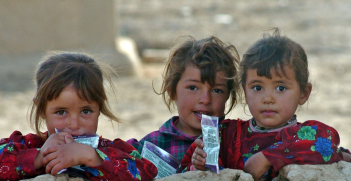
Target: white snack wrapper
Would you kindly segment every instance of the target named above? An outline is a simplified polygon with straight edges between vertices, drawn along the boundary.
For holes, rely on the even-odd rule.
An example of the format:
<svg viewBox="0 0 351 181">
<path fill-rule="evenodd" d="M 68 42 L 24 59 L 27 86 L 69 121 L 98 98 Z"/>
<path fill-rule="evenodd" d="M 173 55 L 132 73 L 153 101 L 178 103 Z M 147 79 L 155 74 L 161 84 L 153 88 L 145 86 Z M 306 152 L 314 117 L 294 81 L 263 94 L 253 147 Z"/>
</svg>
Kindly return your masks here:
<svg viewBox="0 0 351 181">
<path fill-rule="evenodd" d="M 207 153 L 205 168 L 219 174 L 219 168 L 218 164 L 219 158 L 220 143 L 219 138 L 218 121 L 218 117 L 211 116 L 205 115 L 203 113 L 201 123 L 204 146 L 203 150 Z"/>
<path fill-rule="evenodd" d="M 146 141 L 145 140 L 144 145 L 142 151 L 141 156 L 146 159 L 153 163 L 157 168 L 158 169 L 158 173 L 156 177 L 154 178 L 160 178 L 175 174 L 180 164 L 180 162 L 172 155 L 167 152 L 166 151 L 150 142 Z"/>
</svg>

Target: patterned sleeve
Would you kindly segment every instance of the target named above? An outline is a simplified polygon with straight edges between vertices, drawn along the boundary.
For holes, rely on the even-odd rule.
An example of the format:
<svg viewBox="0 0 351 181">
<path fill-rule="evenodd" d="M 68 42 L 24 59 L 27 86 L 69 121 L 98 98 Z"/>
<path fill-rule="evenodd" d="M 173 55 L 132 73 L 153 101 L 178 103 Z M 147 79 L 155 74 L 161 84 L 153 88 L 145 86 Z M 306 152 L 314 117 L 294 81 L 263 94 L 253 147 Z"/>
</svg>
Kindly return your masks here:
<svg viewBox="0 0 351 181">
<path fill-rule="evenodd" d="M 30 134 L 23 136 L 21 132 L 17 131 L 14 131 L 9 138 L 5 138 L 0 140 L 0 180 L 18 180 L 26 178 L 30 178 L 44 173 L 44 169 L 36 170 L 34 166 L 34 160 L 43 143 L 43 141 L 38 135 Z"/>
<path fill-rule="evenodd" d="M 139 140 L 141 141 L 136 140 L 138 139 L 132 138 L 126 141 L 126 142 L 133 146 L 137 151 L 141 154 L 144 142 L 144 141 Z"/>
<path fill-rule="evenodd" d="M 270 162 L 273 166 L 274 170 L 276 171 L 280 170 L 283 166 L 290 164 L 328 164 L 340 161 L 342 157 L 340 151 L 338 147 L 340 140 L 338 133 L 335 129 L 320 122 L 316 121 L 307 121 L 294 127 L 284 129 L 279 132 L 276 137 L 277 142 L 262 151 L 265 156 Z"/>
<path fill-rule="evenodd" d="M 177 172 L 181 172 L 182 173 L 188 171 L 190 171 L 190 168 L 192 164 L 191 161 L 192 156 L 196 148 L 197 147 L 195 143 L 193 143 L 188 149 L 185 154 L 182 160 L 181 161 L 180 167 L 179 168 Z"/>
<path fill-rule="evenodd" d="M 88 176 L 90 180 L 100 180 L 104 179 L 113 180 L 152 180 L 157 174 L 157 169 L 152 163 L 145 159 L 140 156 L 140 155 L 134 147 L 120 139 L 117 139 L 112 142 L 107 143 L 107 147 L 99 147 L 96 151 L 104 161 L 101 166 L 95 167 L 84 167 L 83 169 L 89 173 Z"/>
<path fill-rule="evenodd" d="M 126 142 L 130 144 L 131 144 L 141 155 L 142 151 L 145 141 L 148 141 L 153 143 L 159 146 L 157 143 L 158 143 L 158 139 L 161 137 L 162 137 L 159 131 L 155 131 L 153 132 L 152 132 L 148 134 L 138 141 L 137 139 L 133 138 L 130 139 L 126 141 Z"/>
</svg>

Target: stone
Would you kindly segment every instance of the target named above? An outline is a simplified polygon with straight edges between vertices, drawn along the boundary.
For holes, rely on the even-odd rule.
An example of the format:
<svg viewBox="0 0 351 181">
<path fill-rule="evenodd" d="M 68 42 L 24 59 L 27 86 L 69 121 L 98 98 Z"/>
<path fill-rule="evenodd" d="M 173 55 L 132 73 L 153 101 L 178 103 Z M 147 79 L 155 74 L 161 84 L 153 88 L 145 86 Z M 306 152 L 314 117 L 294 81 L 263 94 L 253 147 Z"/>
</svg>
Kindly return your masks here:
<svg viewBox="0 0 351 181">
<path fill-rule="evenodd" d="M 317 165 L 300 165 L 294 164 L 288 165 L 284 167 L 280 170 L 279 175 L 276 179 L 273 180 L 277 181 L 283 181 L 287 180 L 300 181 L 310 181 L 314 180 L 323 181 L 335 180 L 342 181 L 350 181 L 351 179 L 351 163 L 343 161 L 339 161 L 341 162 L 331 164 Z"/>
<path fill-rule="evenodd" d="M 50 174 L 43 174 L 45 175 L 40 175 L 34 178 L 30 179 L 24 179 L 27 181 L 84 181 L 84 179 L 82 178 L 76 178 L 70 177 L 66 174 L 59 174 L 55 176 L 54 176 Z"/>
<path fill-rule="evenodd" d="M 166 177 L 158 179 L 155 179 L 155 181 L 181 181 L 179 180 L 186 181 L 236 181 L 254 181 L 253 177 L 249 174 L 241 170 L 229 169 L 224 169 L 220 171 L 220 174 L 217 174 L 211 171 L 191 171 L 183 173 L 176 174 Z"/>
</svg>

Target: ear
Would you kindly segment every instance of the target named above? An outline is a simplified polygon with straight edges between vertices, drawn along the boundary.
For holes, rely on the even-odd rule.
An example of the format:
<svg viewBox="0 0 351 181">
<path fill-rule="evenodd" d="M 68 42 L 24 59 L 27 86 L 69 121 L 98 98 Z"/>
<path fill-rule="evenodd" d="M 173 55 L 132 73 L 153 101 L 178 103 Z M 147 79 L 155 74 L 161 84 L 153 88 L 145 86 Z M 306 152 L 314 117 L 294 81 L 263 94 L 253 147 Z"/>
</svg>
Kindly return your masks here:
<svg viewBox="0 0 351 181">
<path fill-rule="evenodd" d="M 311 83 L 307 83 L 307 84 L 304 91 L 301 92 L 301 96 L 299 101 L 299 105 L 303 105 L 308 99 L 311 93 L 312 89 L 312 85 Z"/>
</svg>

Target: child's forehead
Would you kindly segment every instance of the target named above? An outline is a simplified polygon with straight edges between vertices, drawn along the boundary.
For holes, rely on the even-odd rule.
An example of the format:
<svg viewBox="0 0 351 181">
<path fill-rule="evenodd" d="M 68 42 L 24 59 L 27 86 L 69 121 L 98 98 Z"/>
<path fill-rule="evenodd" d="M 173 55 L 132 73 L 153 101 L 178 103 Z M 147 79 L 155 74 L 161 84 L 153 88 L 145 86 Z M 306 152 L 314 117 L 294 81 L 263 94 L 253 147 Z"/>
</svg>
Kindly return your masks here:
<svg viewBox="0 0 351 181">
<path fill-rule="evenodd" d="M 80 90 L 83 89 L 78 87 L 78 86 L 76 86 L 73 82 L 63 88 L 61 92 L 60 91 L 59 96 L 61 95 L 63 91 L 72 91 L 76 93 L 80 99 L 85 101 L 90 102 L 92 101 L 90 96 L 86 91 Z"/>
<path fill-rule="evenodd" d="M 212 82 L 215 84 L 223 84 L 224 82 L 226 83 L 228 78 L 225 70 L 221 70 L 217 71 L 215 68 L 207 69 L 203 68 L 203 69 L 200 68 L 195 65 L 188 65 L 183 73 L 182 77 L 183 77 L 186 79 L 199 79 L 199 81 L 208 82 Z M 212 74 L 214 75 L 214 77 L 210 76 L 207 75 Z"/>
<path fill-rule="evenodd" d="M 253 76 L 253 74 L 254 74 L 261 77 L 265 77 L 271 79 L 274 77 L 278 77 L 282 78 L 293 79 L 295 78 L 295 72 L 293 68 L 289 66 L 283 66 L 282 68 L 276 67 L 278 68 L 272 67 L 268 73 L 267 71 L 267 75 L 266 75 L 262 73 L 260 75 L 260 72 L 258 68 L 254 69 L 248 69 L 248 71 L 251 71 Z"/>
</svg>

